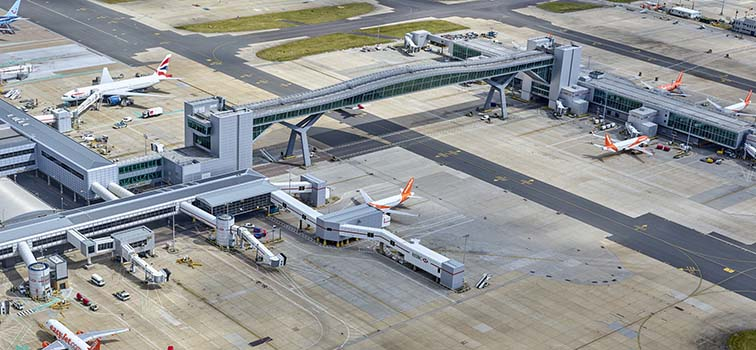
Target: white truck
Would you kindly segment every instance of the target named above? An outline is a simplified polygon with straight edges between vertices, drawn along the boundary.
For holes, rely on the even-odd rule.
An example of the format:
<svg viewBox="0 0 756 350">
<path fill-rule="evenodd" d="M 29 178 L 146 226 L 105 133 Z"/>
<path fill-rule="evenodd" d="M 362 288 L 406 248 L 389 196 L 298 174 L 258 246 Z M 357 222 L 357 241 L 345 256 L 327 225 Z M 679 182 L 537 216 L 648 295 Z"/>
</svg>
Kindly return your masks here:
<svg viewBox="0 0 756 350">
<path fill-rule="evenodd" d="M 163 108 L 161 107 L 153 107 L 155 108 L 150 108 L 143 111 L 141 117 L 144 118 L 148 118 L 155 117 L 159 116 L 163 114 Z"/>
</svg>

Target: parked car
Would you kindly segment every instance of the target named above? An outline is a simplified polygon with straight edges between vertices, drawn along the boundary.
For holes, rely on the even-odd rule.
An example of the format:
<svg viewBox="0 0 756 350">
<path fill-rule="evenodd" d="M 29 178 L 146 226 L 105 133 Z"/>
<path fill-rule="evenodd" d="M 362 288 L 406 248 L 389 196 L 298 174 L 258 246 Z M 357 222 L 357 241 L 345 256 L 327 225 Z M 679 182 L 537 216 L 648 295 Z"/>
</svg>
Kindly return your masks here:
<svg viewBox="0 0 756 350">
<path fill-rule="evenodd" d="M 122 291 L 116 292 L 114 295 L 116 298 L 122 301 L 126 301 L 130 299 L 130 295 L 127 291 L 123 290 Z"/>
<path fill-rule="evenodd" d="M 24 310 L 24 304 L 22 301 L 18 300 L 13 300 L 12 303 L 13 308 L 20 311 L 23 310 Z"/>
<path fill-rule="evenodd" d="M 131 117 L 125 117 L 121 120 L 125 123 L 128 123 L 133 121 L 133 118 Z"/>
<path fill-rule="evenodd" d="M 125 122 L 121 121 L 118 122 L 113 125 L 114 130 L 115 129 L 118 129 L 127 127 L 127 124 Z"/>
<path fill-rule="evenodd" d="M 95 312 L 99 310 L 99 306 L 96 304 L 91 304 L 89 307 L 90 310 Z"/>
<path fill-rule="evenodd" d="M 97 286 L 102 287 L 105 285 L 105 281 L 104 280 L 100 275 L 96 274 L 92 274 L 90 280 L 93 284 Z"/>
</svg>

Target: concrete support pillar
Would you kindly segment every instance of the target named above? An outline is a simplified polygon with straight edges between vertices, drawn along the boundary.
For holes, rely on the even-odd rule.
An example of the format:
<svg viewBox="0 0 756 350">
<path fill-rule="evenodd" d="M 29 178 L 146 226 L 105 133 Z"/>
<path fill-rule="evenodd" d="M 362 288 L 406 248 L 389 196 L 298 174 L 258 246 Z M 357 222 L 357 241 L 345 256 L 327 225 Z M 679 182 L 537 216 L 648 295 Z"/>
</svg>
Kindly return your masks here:
<svg viewBox="0 0 756 350">
<path fill-rule="evenodd" d="M 500 104 L 501 114 L 501 119 L 507 119 L 507 106 L 505 94 L 505 88 L 511 83 L 515 76 L 516 75 L 511 75 L 507 77 L 497 77 L 484 80 L 491 86 L 488 94 L 483 108 L 487 109 L 492 101 L 495 93 L 498 92 L 499 97 L 501 102 Z"/>
<path fill-rule="evenodd" d="M 304 166 L 310 166 L 311 164 L 310 149 L 307 134 L 308 130 L 316 123 L 323 114 L 324 113 L 317 113 L 309 116 L 299 122 L 295 125 L 287 122 L 281 122 L 281 124 L 291 129 L 291 133 L 288 142 L 286 151 L 284 156 L 288 157 L 293 155 L 297 136 L 300 136 L 303 156 L 303 160 Z"/>
</svg>

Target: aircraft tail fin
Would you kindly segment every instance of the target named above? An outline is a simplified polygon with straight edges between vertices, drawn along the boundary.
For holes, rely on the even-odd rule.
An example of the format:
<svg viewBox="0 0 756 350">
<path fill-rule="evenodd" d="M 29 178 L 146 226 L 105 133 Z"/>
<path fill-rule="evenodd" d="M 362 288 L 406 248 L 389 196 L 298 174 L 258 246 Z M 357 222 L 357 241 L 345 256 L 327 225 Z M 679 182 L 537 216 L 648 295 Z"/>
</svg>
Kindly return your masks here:
<svg viewBox="0 0 756 350">
<path fill-rule="evenodd" d="M 414 183 L 414 177 L 411 177 L 410 179 L 403 189 L 401 193 L 401 194 L 403 198 L 407 198 L 412 195 L 412 187 Z"/>
<path fill-rule="evenodd" d="M 746 106 L 750 104 L 753 90 L 749 90 L 749 92 L 744 101 L 744 102 L 746 105 Z"/>
<path fill-rule="evenodd" d="M 614 144 L 611 138 L 608 134 L 605 134 L 604 141 L 604 147 L 609 148 L 611 148 L 615 145 Z"/>
<path fill-rule="evenodd" d="M 107 67 L 104 67 L 100 78 L 100 84 L 104 84 L 113 82 L 112 76 L 111 76 Z"/>
<path fill-rule="evenodd" d="M 156 74 L 161 78 L 170 78 L 173 76 L 172 75 L 168 73 L 168 69 L 170 61 L 172 55 L 168 54 L 161 62 L 157 69 L 156 70 L 155 74 Z"/>
<path fill-rule="evenodd" d="M 100 339 L 96 339 L 92 346 L 89 347 L 89 350 L 101 350 L 101 341 Z"/>
<path fill-rule="evenodd" d="M 7 17 L 17 17 L 21 1 L 22 0 L 16 0 L 16 1 L 6 14 Z"/>
<path fill-rule="evenodd" d="M 675 79 L 675 84 L 679 85 L 680 84 L 681 84 L 683 79 L 684 71 L 681 71 L 678 76 L 676 80 Z"/>
<path fill-rule="evenodd" d="M 364 190 L 360 189 L 359 192 L 363 199 L 365 203 L 369 203 L 373 202 L 373 200 Z"/>
</svg>

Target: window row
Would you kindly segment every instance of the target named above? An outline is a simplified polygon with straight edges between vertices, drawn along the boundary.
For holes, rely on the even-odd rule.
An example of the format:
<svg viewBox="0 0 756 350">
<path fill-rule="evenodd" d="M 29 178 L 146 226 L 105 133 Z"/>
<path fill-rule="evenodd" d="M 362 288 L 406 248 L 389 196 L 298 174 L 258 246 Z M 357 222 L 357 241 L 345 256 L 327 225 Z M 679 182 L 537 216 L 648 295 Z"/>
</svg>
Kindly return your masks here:
<svg viewBox="0 0 756 350">
<path fill-rule="evenodd" d="M 0 154 L 0 159 L 4 159 L 19 156 L 21 155 L 32 154 L 34 153 L 34 149 L 32 148 L 30 149 L 29 149 L 18 151 L 2 154 Z"/>
<path fill-rule="evenodd" d="M 84 179 L 84 175 L 75 170 L 71 167 L 55 158 L 44 151 L 41 151 L 42 156 L 46 158 L 55 164 L 82 180 Z"/>
<path fill-rule="evenodd" d="M 689 133 L 694 136 L 716 143 L 730 147 L 735 149 L 738 145 L 738 133 L 728 130 L 700 121 L 696 121 L 691 118 L 674 113 L 670 113 L 668 124 L 669 127 L 682 132 Z"/>
<path fill-rule="evenodd" d="M 53 236 L 44 238 L 36 240 L 32 242 L 32 247 L 36 247 L 51 243 L 62 241 L 67 239 L 67 234 L 61 234 Z"/>
<path fill-rule="evenodd" d="M 149 182 L 155 179 L 162 178 L 162 171 L 155 171 L 157 172 L 148 173 L 135 176 L 122 179 L 119 180 L 119 185 L 124 187 L 144 182 Z"/>
<path fill-rule="evenodd" d="M 202 133 L 206 135 L 211 134 L 211 130 L 212 128 L 201 124 L 196 122 L 191 119 L 187 119 L 187 126 L 190 128 Z"/>
<path fill-rule="evenodd" d="M 130 223 L 154 217 L 160 216 L 171 213 L 175 211 L 173 207 L 169 207 L 155 211 L 117 220 L 97 225 L 90 227 L 79 229 L 80 233 L 86 234 L 103 230 L 113 227 L 119 226 Z"/>
<path fill-rule="evenodd" d="M 193 144 L 201 146 L 208 150 L 212 149 L 211 148 L 211 137 L 209 136 L 203 136 L 195 134 L 193 134 Z"/>
<path fill-rule="evenodd" d="M 32 161 L 30 161 L 3 166 L 0 166 L 0 172 L 4 172 L 5 171 L 19 168 L 23 168 L 28 166 L 32 166 L 36 163 L 33 159 Z"/>
</svg>

